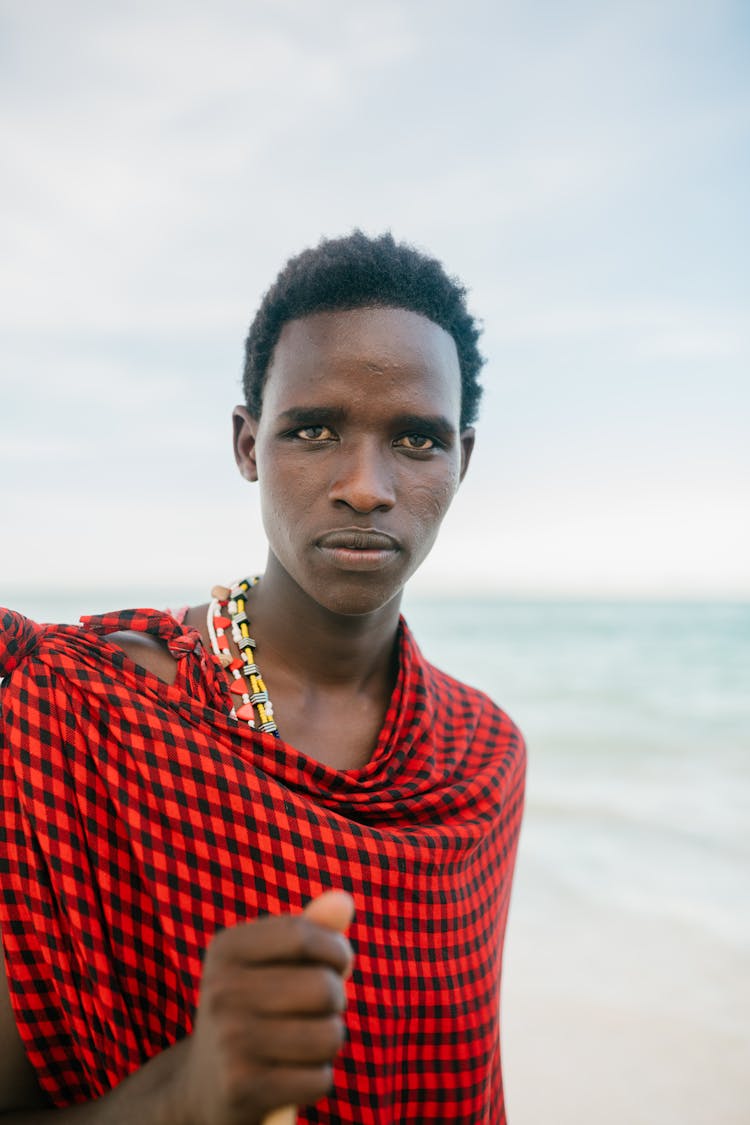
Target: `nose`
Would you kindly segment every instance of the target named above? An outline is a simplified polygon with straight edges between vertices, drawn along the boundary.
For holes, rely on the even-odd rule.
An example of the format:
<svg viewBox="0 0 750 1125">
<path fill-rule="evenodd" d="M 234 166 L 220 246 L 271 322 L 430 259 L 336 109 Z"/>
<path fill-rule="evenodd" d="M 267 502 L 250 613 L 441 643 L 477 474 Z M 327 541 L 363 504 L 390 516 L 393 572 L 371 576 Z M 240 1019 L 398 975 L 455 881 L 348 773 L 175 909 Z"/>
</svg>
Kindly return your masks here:
<svg viewBox="0 0 750 1125">
<path fill-rule="evenodd" d="M 394 506 L 396 498 L 392 467 L 389 463 L 388 451 L 383 449 L 378 442 L 363 442 L 347 449 L 342 447 L 336 460 L 336 467 L 329 489 L 329 497 L 332 502 L 345 505 L 356 512 L 364 514 L 380 509 L 387 510 Z"/>
</svg>

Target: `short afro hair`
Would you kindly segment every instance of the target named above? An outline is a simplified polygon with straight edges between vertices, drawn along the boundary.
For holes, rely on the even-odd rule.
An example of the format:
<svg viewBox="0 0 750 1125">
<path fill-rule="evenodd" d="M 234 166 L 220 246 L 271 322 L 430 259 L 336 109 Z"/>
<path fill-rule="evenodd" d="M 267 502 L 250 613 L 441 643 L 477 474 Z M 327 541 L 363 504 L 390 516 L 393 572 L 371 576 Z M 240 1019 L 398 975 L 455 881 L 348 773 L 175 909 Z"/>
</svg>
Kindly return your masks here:
<svg viewBox="0 0 750 1125">
<path fill-rule="evenodd" d="M 316 248 L 308 249 L 290 259 L 264 297 L 252 323 L 246 341 L 243 386 L 248 411 L 257 418 L 261 415 L 264 381 L 281 331 L 287 322 L 319 312 L 374 307 L 406 309 L 425 316 L 448 332 L 456 343 L 461 375 L 461 429 L 476 420 L 482 389 L 477 379 L 485 361 L 478 349 L 480 329 L 465 305 L 466 288 L 446 273 L 441 263 L 404 243 L 397 243 L 389 232 L 372 239 L 358 229 L 348 236 L 322 240 Z"/>
</svg>

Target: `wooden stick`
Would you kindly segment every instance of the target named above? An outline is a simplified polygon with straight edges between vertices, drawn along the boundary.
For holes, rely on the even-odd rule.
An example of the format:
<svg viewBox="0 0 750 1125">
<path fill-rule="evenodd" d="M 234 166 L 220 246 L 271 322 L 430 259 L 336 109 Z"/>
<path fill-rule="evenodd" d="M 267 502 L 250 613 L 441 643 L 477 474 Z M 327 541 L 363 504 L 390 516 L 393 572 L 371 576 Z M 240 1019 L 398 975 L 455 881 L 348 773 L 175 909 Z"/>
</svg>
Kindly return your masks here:
<svg viewBox="0 0 750 1125">
<path fill-rule="evenodd" d="M 296 1125 L 297 1119 L 297 1112 L 293 1105 L 288 1107 L 281 1107 L 273 1111 L 263 1119 L 263 1125 Z"/>
</svg>

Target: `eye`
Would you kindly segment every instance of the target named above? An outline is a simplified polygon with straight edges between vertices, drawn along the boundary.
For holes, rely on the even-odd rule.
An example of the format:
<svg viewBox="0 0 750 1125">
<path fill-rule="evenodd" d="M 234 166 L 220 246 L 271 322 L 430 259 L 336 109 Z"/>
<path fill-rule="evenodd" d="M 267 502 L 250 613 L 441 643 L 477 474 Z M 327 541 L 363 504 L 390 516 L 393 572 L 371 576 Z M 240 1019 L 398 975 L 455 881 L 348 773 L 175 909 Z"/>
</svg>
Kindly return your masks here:
<svg viewBox="0 0 750 1125">
<path fill-rule="evenodd" d="M 430 450 L 436 447 L 436 443 L 434 439 L 424 434 L 414 432 L 403 435 L 396 440 L 394 444 L 400 447 L 415 451 L 425 451 Z"/>
<path fill-rule="evenodd" d="M 307 426 L 301 427 L 294 431 L 294 436 L 299 438 L 304 441 L 313 442 L 330 440 L 335 436 L 329 427 L 321 424 Z"/>
</svg>

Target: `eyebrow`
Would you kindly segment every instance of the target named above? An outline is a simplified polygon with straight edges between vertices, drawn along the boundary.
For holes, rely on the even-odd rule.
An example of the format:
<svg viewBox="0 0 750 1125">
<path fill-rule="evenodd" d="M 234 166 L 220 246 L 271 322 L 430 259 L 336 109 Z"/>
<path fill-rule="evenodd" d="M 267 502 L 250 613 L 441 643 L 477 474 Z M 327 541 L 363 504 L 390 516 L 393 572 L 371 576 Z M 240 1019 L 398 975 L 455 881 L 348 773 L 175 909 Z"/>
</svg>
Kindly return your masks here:
<svg viewBox="0 0 750 1125">
<path fill-rule="evenodd" d="M 301 426 L 307 424 L 317 424 L 340 421 L 346 413 L 339 408 L 334 407 L 316 406 L 307 407 L 301 406 L 291 408 L 279 414 L 278 419 L 279 423 L 295 426 Z"/>
<path fill-rule="evenodd" d="M 426 430 L 438 433 L 449 434 L 456 432 L 456 426 L 444 415 L 425 415 L 413 413 L 399 415 L 393 420 L 397 428 L 405 430 Z"/>
<path fill-rule="evenodd" d="M 339 423 L 346 419 L 346 411 L 339 407 L 311 406 L 309 407 L 293 407 L 281 413 L 278 417 L 279 423 L 291 426 L 313 425 L 328 423 Z M 415 413 L 405 413 L 396 416 L 390 420 L 395 429 L 407 431 L 428 431 L 443 434 L 452 434 L 456 432 L 456 426 L 444 415 L 426 415 Z"/>
</svg>

